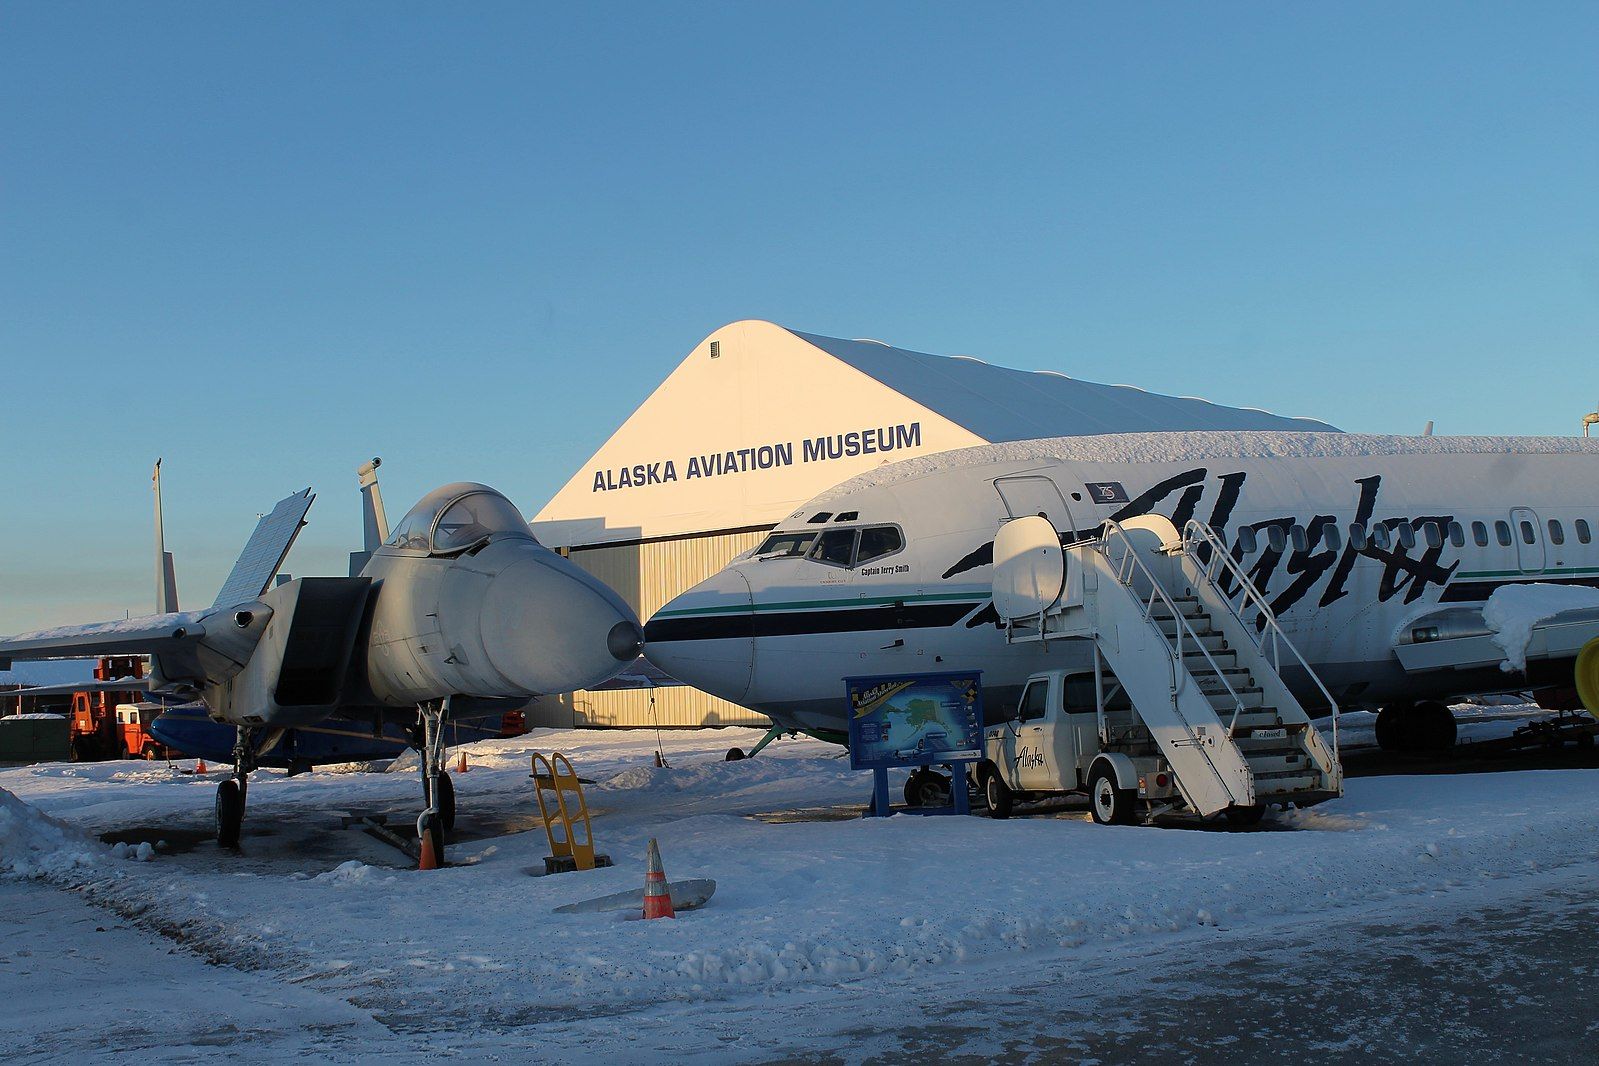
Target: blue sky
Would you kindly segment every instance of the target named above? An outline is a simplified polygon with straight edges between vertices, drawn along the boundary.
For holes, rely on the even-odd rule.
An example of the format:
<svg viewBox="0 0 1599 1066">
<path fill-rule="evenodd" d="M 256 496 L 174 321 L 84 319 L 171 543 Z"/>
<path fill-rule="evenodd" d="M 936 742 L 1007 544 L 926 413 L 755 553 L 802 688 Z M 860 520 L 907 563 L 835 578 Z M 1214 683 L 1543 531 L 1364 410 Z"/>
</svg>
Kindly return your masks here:
<svg viewBox="0 0 1599 1066">
<path fill-rule="evenodd" d="M 1352 430 L 1415 432 L 1431 417 L 1443 432 L 1570 433 L 1599 397 L 1599 74 L 1599 9 L 1591 5 L 917 4 L 73 4 L 11 1 L 0 21 L 0 344 L 6 400 L 0 466 L 13 516 L 0 535 L 0 632 L 150 609 L 148 466 L 165 455 L 168 537 L 188 604 L 208 603 L 259 510 L 307 483 L 321 494 L 290 569 L 335 574 L 360 535 L 353 466 L 381 454 L 391 513 L 448 479 L 486 480 L 534 511 L 703 336 L 726 321 L 758 316 L 796 327 L 1324 418 Z"/>
</svg>

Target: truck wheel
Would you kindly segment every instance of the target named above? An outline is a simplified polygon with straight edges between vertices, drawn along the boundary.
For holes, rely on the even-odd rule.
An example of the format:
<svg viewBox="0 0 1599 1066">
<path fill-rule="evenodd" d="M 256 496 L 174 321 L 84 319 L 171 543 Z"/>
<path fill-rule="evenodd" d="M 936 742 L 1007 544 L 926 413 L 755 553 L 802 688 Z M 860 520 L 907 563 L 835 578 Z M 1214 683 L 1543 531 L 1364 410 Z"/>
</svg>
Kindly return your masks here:
<svg viewBox="0 0 1599 1066">
<path fill-rule="evenodd" d="M 1227 808 L 1224 813 L 1229 826 L 1235 828 L 1247 828 L 1255 826 L 1261 822 L 1266 810 L 1264 805 L 1257 804 L 1243 807 L 1236 806 Z"/>
<path fill-rule="evenodd" d="M 906 783 L 904 793 L 906 805 L 913 808 L 947 806 L 952 802 L 950 780 L 938 772 L 924 768 L 913 771 Z"/>
<path fill-rule="evenodd" d="M 990 817 L 997 819 L 1009 818 L 1013 807 L 1014 795 L 997 771 L 990 771 L 984 777 L 984 793 Z"/>
<path fill-rule="evenodd" d="M 1103 764 L 1094 768 L 1090 777 L 1089 788 L 1092 816 L 1095 822 L 1106 825 L 1128 825 L 1133 823 L 1135 818 L 1134 806 L 1136 798 L 1134 790 L 1118 788 L 1113 771 Z"/>
<path fill-rule="evenodd" d="M 1416 733 L 1416 746 L 1422 750 L 1431 751 L 1446 751 L 1455 745 L 1457 729 L 1453 713 L 1446 704 L 1436 701 L 1424 701 L 1417 704 L 1414 710 L 1417 728 Z"/>
</svg>

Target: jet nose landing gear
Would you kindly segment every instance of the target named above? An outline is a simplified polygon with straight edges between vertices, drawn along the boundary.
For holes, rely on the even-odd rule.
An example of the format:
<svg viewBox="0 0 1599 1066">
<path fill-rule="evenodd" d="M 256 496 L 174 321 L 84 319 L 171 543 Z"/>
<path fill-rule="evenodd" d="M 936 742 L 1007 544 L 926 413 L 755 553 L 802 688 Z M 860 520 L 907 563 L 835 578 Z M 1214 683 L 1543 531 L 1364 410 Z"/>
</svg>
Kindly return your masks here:
<svg viewBox="0 0 1599 1066">
<path fill-rule="evenodd" d="M 418 705 L 424 808 L 417 821 L 419 847 L 423 849 L 424 861 L 423 868 L 427 868 L 426 856 L 430 854 L 436 865 L 444 865 L 446 833 L 453 831 L 456 813 L 455 793 L 450 775 L 443 768 L 444 733 L 442 726 L 450 711 L 451 699 L 447 697 L 442 700 L 425 702 Z"/>
</svg>

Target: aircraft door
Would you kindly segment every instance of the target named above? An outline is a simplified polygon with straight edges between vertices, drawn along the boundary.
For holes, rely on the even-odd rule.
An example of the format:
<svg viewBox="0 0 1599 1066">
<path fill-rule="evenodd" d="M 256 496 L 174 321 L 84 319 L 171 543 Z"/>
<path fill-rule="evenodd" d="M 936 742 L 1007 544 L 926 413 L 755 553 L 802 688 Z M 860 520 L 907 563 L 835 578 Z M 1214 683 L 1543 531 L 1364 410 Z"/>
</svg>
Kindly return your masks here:
<svg viewBox="0 0 1599 1066">
<path fill-rule="evenodd" d="M 1513 535 L 1516 544 L 1520 570 L 1524 573 L 1539 573 L 1545 568 L 1545 549 L 1540 530 L 1540 519 L 1536 512 L 1529 508 L 1512 508 L 1510 515 Z"/>
<path fill-rule="evenodd" d="M 1053 765 L 1054 759 L 1053 743 L 1056 717 L 1049 714 L 1047 678 L 1030 682 L 1024 693 L 1019 708 L 1020 721 L 1016 726 L 1017 731 L 1015 760 L 1018 786 L 1024 790 L 1051 790 L 1058 787 Z"/>
<path fill-rule="evenodd" d="M 1057 530 L 1068 530 L 1073 528 L 1070 512 L 1062 493 L 1050 478 L 1034 475 L 997 478 L 994 483 L 1010 518 L 1015 518 L 1043 514 Z"/>
</svg>

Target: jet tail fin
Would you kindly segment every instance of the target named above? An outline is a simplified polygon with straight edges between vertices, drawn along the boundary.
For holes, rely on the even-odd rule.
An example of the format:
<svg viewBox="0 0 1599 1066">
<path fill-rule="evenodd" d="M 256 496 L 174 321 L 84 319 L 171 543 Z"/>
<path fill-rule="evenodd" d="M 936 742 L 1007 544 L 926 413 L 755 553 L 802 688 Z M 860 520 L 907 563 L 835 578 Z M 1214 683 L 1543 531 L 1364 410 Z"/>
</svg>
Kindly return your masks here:
<svg viewBox="0 0 1599 1066">
<path fill-rule="evenodd" d="M 164 532 L 161 484 L 161 459 L 157 458 L 152 476 L 154 499 L 154 518 L 156 585 L 155 611 L 159 614 L 174 613 L 179 611 L 175 574 L 175 563 L 173 554 L 164 550 Z"/>
<path fill-rule="evenodd" d="M 376 471 L 381 465 L 381 458 L 376 457 L 356 468 L 363 500 L 363 551 L 350 553 L 350 577 L 359 576 L 375 550 L 388 539 L 389 529 Z"/>
<path fill-rule="evenodd" d="M 305 525 L 304 518 L 315 498 L 309 487 L 280 501 L 269 514 L 262 516 L 218 594 L 214 607 L 226 607 L 255 600 L 271 585 L 300 530 Z"/>
</svg>

